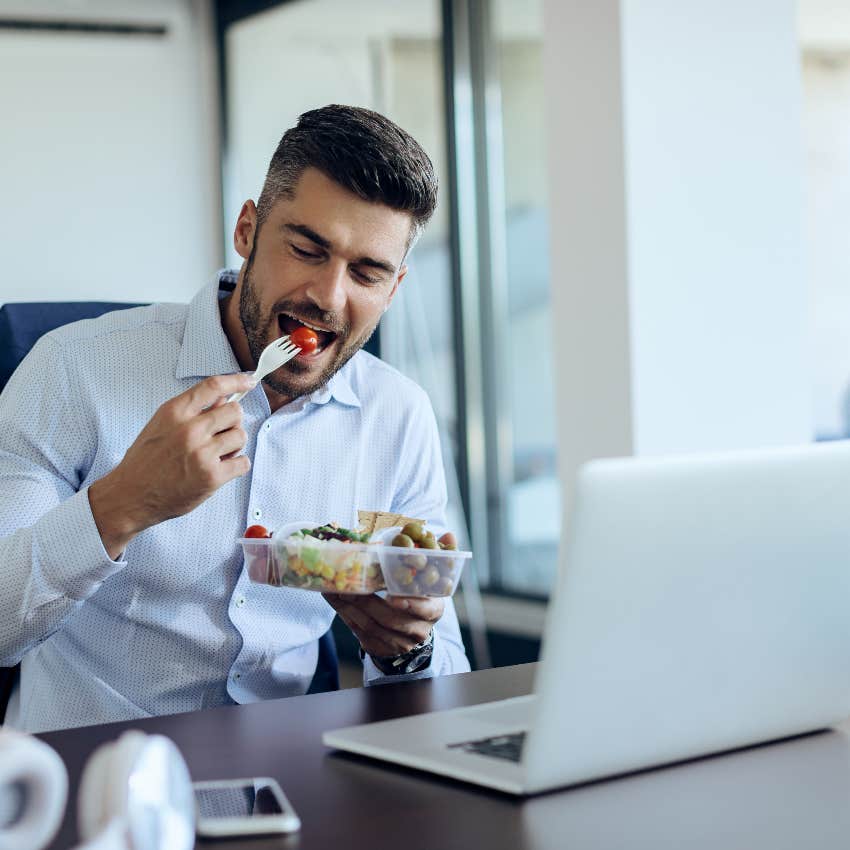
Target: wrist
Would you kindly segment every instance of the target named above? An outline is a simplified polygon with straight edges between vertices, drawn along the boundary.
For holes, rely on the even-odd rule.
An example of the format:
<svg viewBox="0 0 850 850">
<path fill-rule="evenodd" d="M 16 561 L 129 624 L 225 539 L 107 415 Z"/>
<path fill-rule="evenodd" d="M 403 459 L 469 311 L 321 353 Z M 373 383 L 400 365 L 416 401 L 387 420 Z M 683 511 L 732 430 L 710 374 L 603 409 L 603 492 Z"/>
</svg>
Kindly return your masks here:
<svg viewBox="0 0 850 850">
<path fill-rule="evenodd" d="M 406 674 L 421 671 L 430 666 L 433 653 L 434 636 L 433 628 L 427 638 L 413 647 L 407 652 L 392 656 L 375 656 L 370 653 L 370 657 L 377 668 L 384 674 L 389 676 Z M 361 648 L 361 658 L 364 653 Z"/>
<path fill-rule="evenodd" d="M 89 506 L 104 547 L 112 560 L 117 559 L 134 537 L 151 525 L 143 519 L 130 491 L 122 485 L 120 478 L 114 470 L 91 485 L 88 490 Z"/>
</svg>

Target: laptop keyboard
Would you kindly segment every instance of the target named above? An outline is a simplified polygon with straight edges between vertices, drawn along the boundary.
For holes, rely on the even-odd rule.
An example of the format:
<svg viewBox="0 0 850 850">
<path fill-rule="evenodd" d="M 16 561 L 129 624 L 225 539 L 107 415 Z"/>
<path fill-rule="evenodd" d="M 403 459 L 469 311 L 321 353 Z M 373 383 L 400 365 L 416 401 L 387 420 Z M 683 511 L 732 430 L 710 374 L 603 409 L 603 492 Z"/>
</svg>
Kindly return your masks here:
<svg viewBox="0 0 850 850">
<path fill-rule="evenodd" d="M 525 732 L 503 735 L 447 745 L 452 749 L 460 749 L 466 752 L 499 758 L 509 761 L 519 763 L 521 759 L 522 749 L 525 738 Z"/>
</svg>

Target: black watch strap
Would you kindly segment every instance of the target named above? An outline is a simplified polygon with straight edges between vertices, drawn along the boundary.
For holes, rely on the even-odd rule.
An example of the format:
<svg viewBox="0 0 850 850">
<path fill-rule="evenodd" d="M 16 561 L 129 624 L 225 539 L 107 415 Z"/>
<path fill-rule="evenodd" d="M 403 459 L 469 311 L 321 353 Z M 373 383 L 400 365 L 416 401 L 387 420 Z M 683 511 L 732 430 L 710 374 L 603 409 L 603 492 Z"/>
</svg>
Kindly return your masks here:
<svg viewBox="0 0 850 850">
<path fill-rule="evenodd" d="M 399 675 L 416 672 L 425 668 L 430 664 L 433 652 L 434 635 L 432 630 L 425 640 L 411 648 L 408 652 L 394 656 L 370 656 L 376 667 L 386 675 Z M 360 649 L 361 659 L 365 656 L 364 650 Z"/>
</svg>

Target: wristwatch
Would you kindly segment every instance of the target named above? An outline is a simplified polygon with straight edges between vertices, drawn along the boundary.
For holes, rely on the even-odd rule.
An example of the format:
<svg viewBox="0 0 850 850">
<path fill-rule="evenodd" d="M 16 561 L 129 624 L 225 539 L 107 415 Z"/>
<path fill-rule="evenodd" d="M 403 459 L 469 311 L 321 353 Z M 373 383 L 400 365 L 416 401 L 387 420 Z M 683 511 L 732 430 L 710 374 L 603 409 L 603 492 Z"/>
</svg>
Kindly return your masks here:
<svg viewBox="0 0 850 850">
<path fill-rule="evenodd" d="M 416 672 L 425 668 L 430 664 L 433 652 L 434 635 L 432 630 L 424 641 L 417 644 L 407 652 L 394 656 L 378 656 L 370 655 L 375 666 L 386 675 L 398 675 Z M 361 658 L 365 657 L 365 653 L 361 648 L 360 652 Z"/>
</svg>

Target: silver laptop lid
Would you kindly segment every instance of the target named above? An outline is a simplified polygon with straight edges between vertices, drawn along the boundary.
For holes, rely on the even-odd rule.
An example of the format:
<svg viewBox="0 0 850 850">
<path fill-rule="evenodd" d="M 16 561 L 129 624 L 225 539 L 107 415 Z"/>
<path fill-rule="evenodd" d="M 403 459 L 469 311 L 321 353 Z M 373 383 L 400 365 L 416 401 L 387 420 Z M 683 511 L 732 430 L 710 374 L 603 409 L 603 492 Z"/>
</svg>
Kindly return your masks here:
<svg viewBox="0 0 850 850">
<path fill-rule="evenodd" d="M 528 790 L 538 790 L 795 734 L 836 723 L 850 714 L 850 442 L 792 448 L 659 459 L 627 459 L 590 462 L 579 472 L 573 516 L 561 554 L 561 567 L 547 621 L 537 688 L 537 715 L 524 752 Z"/>
</svg>

